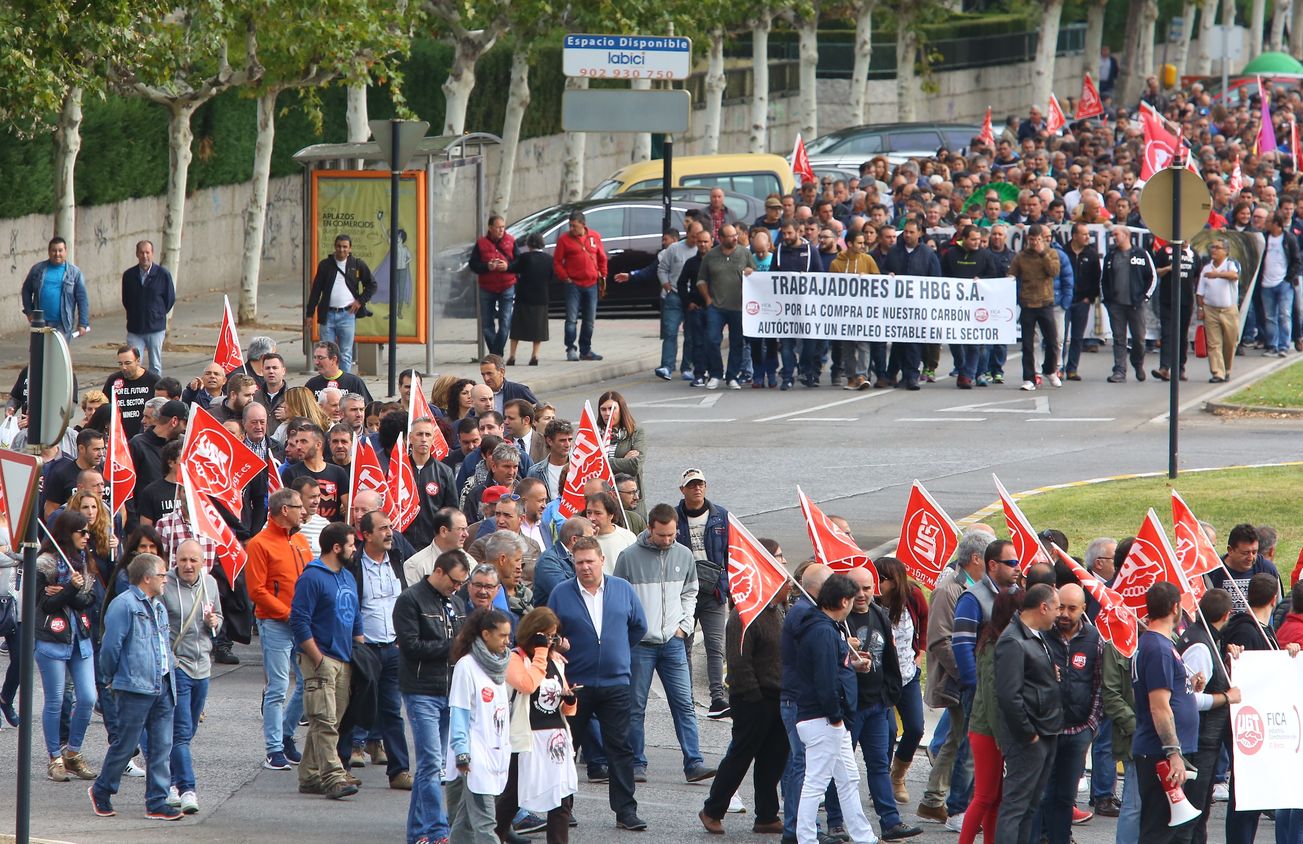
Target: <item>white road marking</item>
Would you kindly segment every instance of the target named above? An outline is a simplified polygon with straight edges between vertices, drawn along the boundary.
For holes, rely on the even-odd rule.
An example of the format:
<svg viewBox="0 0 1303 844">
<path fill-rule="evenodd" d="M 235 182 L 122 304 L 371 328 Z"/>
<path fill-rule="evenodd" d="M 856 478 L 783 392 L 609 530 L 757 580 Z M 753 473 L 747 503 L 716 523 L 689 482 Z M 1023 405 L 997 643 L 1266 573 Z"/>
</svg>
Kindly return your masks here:
<svg viewBox="0 0 1303 844">
<path fill-rule="evenodd" d="M 1115 421 L 1115 417 L 1049 417 L 1047 418 L 1030 418 L 1023 421 L 1034 423 L 1076 422 L 1086 422 L 1090 423 L 1099 422 L 1108 422 Z"/>
<path fill-rule="evenodd" d="M 798 417 L 788 420 L 795 422 L 851 422 L 856 421 L 859 417 Z"/>
<path fill-rule="evenodd" d="M 806 414 L 863 400 L 888 395 L 890 391 L 884 390 L 875 390 L 845 399 L 811 407 L 804 408 L 781 414 L 759 418 L 753 421 L 757 422 L 773 421 Z"/>
<path fill-rule="evenodd" d="M 640 423 L 652 424 L 653 423 L 724 423 L 737 421 L 735 418 L 669 418 L 665 419 L 642 419 Z"/>
<path fill-rule="evenodd" d="M 939 409 L 939 412 L 947 413 L 952 412 L 958 413 L 963 412 L 1007 413 L 1050 414 L 1050 404 L 1048 396 L 1031 396 L 1022 398 L 990 402 L 975 403 Z"/>
<path fill-rule="evenodd" d="M 666 398 L 630 403 L 629 408 L 649 408 L 653 407 L 664 408 L 709 408 L 714 406 L 723 394 L 718 392 L 709 392 L 705 393 L 697 393 Z"/>
<path fill-rule="evenodd" d="M 908 417 L 896 419 L 899 422 L 923 422 L 927 423 L 940 422 L 981 422 L 986 421 L 986 417 Z"/>
</svg>

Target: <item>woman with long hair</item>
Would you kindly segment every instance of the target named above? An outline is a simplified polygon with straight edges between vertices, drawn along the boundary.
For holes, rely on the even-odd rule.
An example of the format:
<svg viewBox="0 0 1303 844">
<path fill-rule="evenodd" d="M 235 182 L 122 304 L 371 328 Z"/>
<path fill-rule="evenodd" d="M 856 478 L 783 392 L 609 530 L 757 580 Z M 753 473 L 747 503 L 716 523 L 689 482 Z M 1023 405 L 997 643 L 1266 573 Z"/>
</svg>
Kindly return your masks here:
<svg viewBox="0 0 1303 844">
<path fill-rule="evenodd" d="M 506 680 L 512 624 L 506 614 L 496 609 L 479 609 L 472 613 L 463 624 L 451 648 L 450 659 L 455 663 L 448 698 L 450 713 L 450 742 L 444 777 L 448 787 L 448 803 L 458 805 L 451 823 L 450 840 L 465 844 L 499 844 L 495 829 L 495 797 L 505 789 L 510 765 L 509 696 Z"/>
<path fill-rule="evenodd" d="M 1004 760 L 994 736 L 994 722 L 997 711 L 994 662 L 996 641 L 1019 608 L 1022 600 L 1022 590 L 997 594 L 994 602 L 990 620 L 982 627 L 976 647 L 977 683 L 970 717 L 968 738 L 973 762 L 973 796 L 964 817 L 958 844 L 973 844 L 980 828 L 985 844 L 994 844 L 995 826 L 1001 801 Z"/>
<path fill-rule="evenodd" d="M 616 391 L 607 391 L 601 394 L 598 403 L 599 417 L 598 421 L 599 435 L 605 435 L 607 456 L 614 474 L 629 474 L 637 479 L 639 489 L 645 489 L 643 481 L 643 470 L 646 460 L 646 432 L 638 426 L 622 394 Z"/>
<path fill-rule="evenodd" d="M 164 546 L 161 536 L 153 526 L 140 525 L 129 535 L 112 571 L 105 579 L 106 587 L 105 605 L 121 592 L 129 588 L 129 580 L 126 573 L 127 568 L 134 557 L 142 553 L 149 553 L 167 559 L 162 550 Z"/>
<path fill-rule="evenodd" d="M 285 419 L 272 435 L 272 439 L 284 446 L 289 422 L 295 418 L 302 417 L 310 420 L 324 431 L 328 431 L 331 426 L 331 422 L 319 405 L 315 394 L 305 386 L 287 387 L 284 402 L 286 412 Z"/>
<path fill-rule="evenodd" d="M 467 416 L 471 409 L 471 389 L 476 383 L 473 379 L 457 378 L 448 386 L 446 395 L 440 397 L 439 405 L 444 409 L 448 419 L 455 422 Z"/>
<path fill-rule="evenodd" d="M 904 564 L 894 557 L 883 557 L 873 562 L 879 573 L 879 593 L 875 600 L 886 609 L 892 624 L 894 642 L 900 668 L 902 688 L 896 707 L 902 729 L 896 737 L 896 745 L 891 767 L 891 778 L 897 804 L 902 804 L 910 799 L 905 784 L 905 778 L 923 734 L 924 728 L 921 688 L 921 664 L 925 646 L 927 622 L 927 603 L 920 590 L 909 580 Z"/>
<path fill-rule="evenodd" d="M 538 607 L 525 614 L 516 627 L 517 647 L 511 651 L 506 676 L 514 698 L 511 708 L 511 759 L 507 785 L 498 800 L 496 809 L 497 833 L 508 841 L 512 822 L 519 808 L 547 817 L 546 844 L 567 844 L 571 809 L 577 788 L 576 770 L 572 762 L 573 744 L 566 717 L 575 712 L 575 694 L 566 681 L 563 656 L 556 649 L 560 642 L 559 619 L 549 607 Z"/>
<path fill-rule="evenodd" d="M 48 775 L 52 781 L 67 782 L 72 775 L 86 781 L 98 776 L 87 764 L 80 752 L 96 701 L 96 690 L 91 624 L 87 611 L 95 604 L 94 579 L 86 567 L 86 549 L 90 539 L 89 521 L 81 512 L 64 510 L 42 545 L 38 556 L 35 588 L 37 597 L 35 623 L 36 663 L 41 675 L 44 697 L 42 725 L 49 760 Z M 67 743 L 61 747 L 59 725 L 65 685 L 70 675 L 75 689 L 75 702 L 71 716 Z"/>
<path fill-rule="evenodd" d="M 112 561 L 119 546 L 118 538 L 113 531 L 107 508 L 98 494 L 86 490 L 74 492 L 67 505 L 67 510 L 80 512 L 87 517 L 91 534 L 87 550 L 88 567 L 100 582 L 101 586 L 107 587 L 113 565 Z"/>
</svg>

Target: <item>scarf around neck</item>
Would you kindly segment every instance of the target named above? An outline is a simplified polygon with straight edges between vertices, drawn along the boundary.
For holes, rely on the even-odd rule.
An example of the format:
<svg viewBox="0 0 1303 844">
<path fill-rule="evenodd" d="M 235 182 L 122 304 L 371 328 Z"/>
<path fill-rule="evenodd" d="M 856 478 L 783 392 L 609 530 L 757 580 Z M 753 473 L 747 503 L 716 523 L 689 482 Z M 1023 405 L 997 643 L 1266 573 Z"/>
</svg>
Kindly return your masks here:
<svg viewBox="0 0 1303 844">
<path fill-rule="evenodd" d="M 472 647 L 471 654 L 481 669 L 496 683 L 500 684 L 505 681 L 505 675 L 510 655 L 507 651 L 500 655 L 495 654 L 488 650 L 482 638 L 475 638 Z"/>
</svg>

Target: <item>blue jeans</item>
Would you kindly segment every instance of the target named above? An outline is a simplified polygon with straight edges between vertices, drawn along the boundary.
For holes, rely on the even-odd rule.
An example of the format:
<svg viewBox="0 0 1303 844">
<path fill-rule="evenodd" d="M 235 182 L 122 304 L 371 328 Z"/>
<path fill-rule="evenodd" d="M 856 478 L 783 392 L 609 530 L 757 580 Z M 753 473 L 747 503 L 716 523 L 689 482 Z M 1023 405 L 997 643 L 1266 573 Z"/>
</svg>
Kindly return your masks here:
<svg viewBox="0 0 1303 844">
<path fill-rule="evenodd" d="M 163 363 L 162 348 L 165 337 L 166 330 L 144 334 L 127 333 L 127 343 L 137 349 L 141 353 L 143 361 L 145 355 L 148 354 L 148 370 L 157 375 L 161 375 Z"/>
<path fill-rule="evenodd" d="M 830 341 L 819 339 L 803 339 L 801 345 L 799 363 L 798 367 L 802 378 L 808 381 L 817 383 L 822 371 L 824 357 L 828 354 L 830 347 Z"/>
<path fill-rule="evenodd" d="M 351 736 L 346 733 L 341 735 L 340 746 L 341 757 L 346 759 L 350 743 L 355 746 L 363 744 L 367 740 L 383 740 L 387 757 L 386 774 L 390 779 L 404 771 L 409 771 L 409 753 L 404 728 L 402 712 L 402 697 L 399 687 L 399 672 L 400 656 L 398 646 L 392 643 L 387 645 L 366 644 L 379 659 L 382 670 L 378 685 L 378 707 L 375 724 L 371 730 L 361 727 L 355 728 Z"/>
<path fill-rule="evenodd" d="M 741 367 L 742 354 L 745 343 L 742 334 L 742 310 L 722 309 L 712 305 L 707 308 L 706 316 L 708 336 L 707 341 L 707 352 L 710 377 L 732 380 L 737 378 Z M 727 326 L 730 346 L 727 367 L 724 366 L 721 347 L 725 326 Z"/>
<path fill-rule="evenodd" d="M 781 790 L 783 806 L 784 837 L 794 839 L 800 798 L 805 776 L 805 753 L 804 744 L 797 731 L 797 706 L 794 701 L 784 700 L 780 702 L 780 712 L 787 734 L 790 750 L 781 780 Z M 839 799 L 834 785 L 831 782 L 825 796 L 825 805 L 829 826 L 843 826 L 842 812 Z"/>
<path fill-rule="evenodd" d="M 71 675 L 75 689 L 76 701 L 71 717 L 66 745 L 69 750 L 75 752 L 81 749 L 96 700 L 96 689 L 92 656 L 81 656 L 78 643 L 72 646 L 72 655 L 65 658 L 52 656 L 51 651 L 59 650 L 61 646 L 39 641 L 36 643 L 35 660 L 41 675 L 44 697 L 42 724 L 48 755 L 52 757 L 60 753 L 60 732 L 59 725 L 67 677 Z M 11 654 L 11 662 L 17 658 Z"/>
<path fill-rule="evenodd" d="M 913 679 L 902 687 L 901 694 L 895 708 L 900 717 L 902 729 L 899 735 L 895 735 L 893 718 L 893 739 L 899 739 L 895 749 L 895 759 L 902 761 L 911 761 L 921 741 L 924 728 L 923 710 L 920 685 L 922 675 L 921 671 L 916 673 Z"/>
<path fill-rule="evenodd" d="M 1112 722 L 1108 719 L 1101 719 L 1092 747 L 1091 801 L 1096 802 L 1104 798 L 1114 796 L 1117 778 L 1116 765 L 1112 750 Z"/>
<path fill-rule="evenodd" d="M 259 638 L 263 650 L 266 685 L 263 696 L 263 725 L 266 754 L 283 751 L 285 737 L 292 738 L 303 713 L 303 679 L 293 655 L 296 650 L 288 623 L 258 618 Z M 296 678 L 295 688 L 287 701 L 291 664 Z"/>
<path fill-rule="evenodd" d="M 1140 801 L 1136 767 L 1134 761 L 1128 760 L 1123 763 L 1124 782 L 1119 816 L 1117 821 L 1116 844 L 1138 844 L 1140 825 Z"/>
<path fill-rule="evenodd" d="M 685 319 L 684 368 L 691 369 L 698 378 L 707 378 L 709 366 L 707 317 L 705 308 L 700 306 L 686 311 Z"/>
<path fill-rule="evenodd" d="M 581 287 L 573 283 L 565 284 L 565 306 L 564 341 L 567 352 L 574 351 L 576 347 L 576 330 L 578 325 L 578 350 L 581 355 L 590 353 L 598 300 L 598 286 Z"/>
<path fill-rule="evenodd" d="M 934 756 L 939 752 L 941 747 L 948 738 L 950 725 L 949 709 L 943 709 L 935 728 L 933 736 L 929 743 L 928 748 L 930 754 Z"/>
<path fill-rule="evenodd" d="M 684 321 L 684 310 L 682 302 L 677 292 L 668 292 L 661 298 L 661 320 L 660 335 L 662 342 L 660 367 L 672 372 L 675 367 L 678 348 L 678 336 Z M 684 370 L 689 367 L 688 352 L 685 346 L 684 359 Z"/>
<path fill-rule="evenodd" d="M 1295 292 L 1293 285 L 1287 280 L 1273 287 L 1262 287 L 1262 297 L 1265 314 L 1265 327 L 1266 345 L 1268 350 L 1287 351 L 1291 345 L 1293 303 Z"/>
<path fill-rule="evenodd" d="M 781 367 L 781 378 L 786 382 L 793 381 L 797 365 L 797 353 L 802 341 L 798 339 L 788 338 L 779 339 Z M 797 798 L 799 799 L 799 792 Z"/>
<path fill-rule="evenodd" d="M 888 830 L 899 824 L 901 820 L 889 772 L 890 743 L 894 732 L 894 716 L 889 708 L 878 704 L 858 709 L 851 727 L 852 741 L 860 747 L 866 763 L 867 781 L 874 807 L 883 830 Z"/>
<path fill-rule="evenodd" d="M 161 694 L 152 695 L 115 691 L 119 723 L 118 737 L 108 749 L 99 774 L 92 787 L 98 797 L 106 799 L 117 793 L 122 775 L 136 750 L 137 737 L 145 730 L 148 739 L 144 749 L 147 762 L 145 804 L 148 812 L 166 811 L 172 746 L 174 705 L 171 673 L 163 677 Z"/>
<path fill-rule="evenodd" d="M 442 781 L 444 769 L 443 754 L 445 742 L 449 735 L 449 711 L 447 698 L 428 695 L 402 694 L 413 736 L 413 745 L 416 764 L 413 774 L 413 786 L 407 821 L 406 842 L 410 844 L 423 837 L 434 841 L 448 836 L 450 831 L 449 820 L 444 807 Z"/>
<path fill-rule="evenodd" d="M 1047 836 L 1050 844 L 1068 844 L 1071 839 L 1072 813 L 1075 803 L 1078 784 L 1084 769 L 1085 756 L 1089 749 L 1094 736 L 1092 731 L 1087 730 L 1074 734 L 1063 734 L 1058 737 L 1058 744 L 1045 794 L 1038 812 L 1042 820 L 1033 823 L 1033 837 L 1042 829 Z"/>
<path fill-rule="evenodd" d="M 1275 814 L 1276 818 L 1276 834 L 1275 838 L 1276 844 L 1303 844 L 1303 809 L 1278 809 Z"/>
<path fill-rule="evenodd" d="M 515 285 L 500 293 L 495 293 L 480 289 L 479 294 L 482 333 L 484 341 L 489 353 L 503 355 L 510 330 L 515 298 Z"/>
<path fill-rule="evenodd" d="M 699 747 L 698 729 L 693 703 L 688 661 L 683 638 L 675 637 L 660 645 L 639 644 L 631 651 L 631 692 L 632 702 L 628 735 L 634 758 L 634 766 L 644 768 L 648 765 L 645 753 L 645 713 L 653 672 L 659 675 L 669 706 L 676 734 L 682 752 L 685 773 L 704 764 Z"/>
<path fill-rule="evenodd" d="M 339 347 L 340 355 L 340 367 L 343 372 L 350 372 L 353 361 L 353 350 L 356 331 L 356 316 L 346 309 L 327 309 L 326 314 L 326 321 L 319 326 L 319 335 L 321 340 L 334 342 Z"/>
<path fill-rule="evenodd" d="M 979 372 L 979 365 L 982 355 L 982 345 L 956 345 L 951 348 L 955 353 L 955 366 L 960 376 L 966 377 L 971 380 L 975 380 Z"/>
<path fill-rule="evenodd" d="M 199 723 L 199 719 L 204 710 L 209 688 L 209 678 L 191 679 L 182 669 L 177 668 L 172 673 L 176 688 L 176 702 L 173 720 L 171 759 L 171 783 L 182 793 L 195 790 L 196 784 L 190 744 Z"/>
<path fill-rule="evenodd" d="M 1063 369 L 1069 373 L 1077 371 L 1082 351 L 1086 327 L 1092 303 L 1088 302 L 1073 302 L 1066 311 L 1065 318 L 1065 331 L 1069 339 L 1067 354 Z"/>
</svg>

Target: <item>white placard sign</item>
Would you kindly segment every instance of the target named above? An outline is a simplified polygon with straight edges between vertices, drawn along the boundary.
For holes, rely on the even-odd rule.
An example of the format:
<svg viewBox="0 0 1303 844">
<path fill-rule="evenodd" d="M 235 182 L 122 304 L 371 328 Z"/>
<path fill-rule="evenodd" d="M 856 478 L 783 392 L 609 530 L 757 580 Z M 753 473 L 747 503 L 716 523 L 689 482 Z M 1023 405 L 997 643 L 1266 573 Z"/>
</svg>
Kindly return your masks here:
<svg viewBox="0 0 1303 844">
<path fill-rule="evenodd" d="M 743 331 L 746 336 L 762 338 L 807 338 L 852 341 L 906 342 L 961 344 L 1007 344 L 1016 342 L 1017 308 L 1014 278 L 982 279 L 818 273 L 756 273 L 746 276 L 743 283 Z"/>
<path fill-rule="evenodd" d="M 1233 737 L 1236 805 L 1238 810 L 1303 809 L 1303 790 L 1289 773 L 1303 769 L 1303 655 L 1291 658 L 1284 650 L 1274 651 L 1246 651 L 1232 663 L 1233 684 L 1241 690 L 1242 702 L 1231 707 Z M 1199 776 L 1212 775 L 1201 770 Z"/>
<path fill-rule="evenodd" d="M 568 77 L 677 80 L 686 79 L 691 73 L 691 38 L 675 36 L 570 34 L 565 36 L 563 43 L 563 74 Z"/>
</svg>

